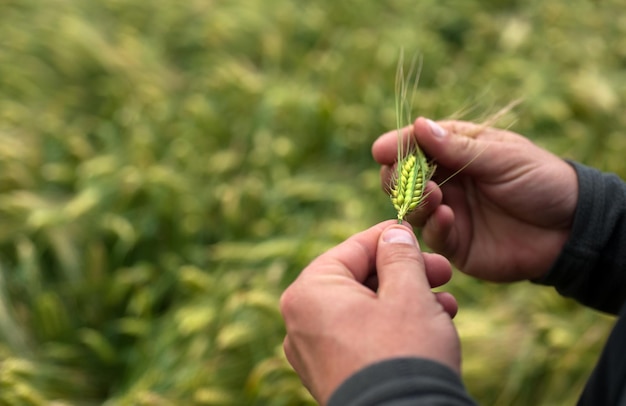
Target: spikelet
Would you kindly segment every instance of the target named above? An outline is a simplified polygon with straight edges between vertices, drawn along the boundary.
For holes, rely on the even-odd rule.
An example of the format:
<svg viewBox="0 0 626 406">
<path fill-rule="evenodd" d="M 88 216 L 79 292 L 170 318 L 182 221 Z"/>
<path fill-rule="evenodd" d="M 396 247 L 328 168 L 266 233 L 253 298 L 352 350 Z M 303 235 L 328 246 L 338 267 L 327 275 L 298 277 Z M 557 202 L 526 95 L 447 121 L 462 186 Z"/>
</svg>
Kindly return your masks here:
<svg viewBox="0 0 626 406">
<path fill-rule="evenodd" d="M 421 59 L 418 67 L 416 57 L 412 61 L 407 76 L 409 80 L 405 80 L 403 52 L 401 53 L 396 74 L 396 114 L 398 133 L 398 155 L 395 173 L 392 177 L 390 188 L 390 196 L 393 206 L 397 212 L 398 224 L 410 213 L 420 207 L 426 197 L 425 191 L 426 185 L 435 171 L 435 165 L 431 164 L 417 145 L 411 145 L 410 136 L 403 142 L 402 125 L 403 117 L 406 125 L 411 123 L 412 100 L 415 93 L 421 68 Z M 409 88 L 413 74 L 415 75 L 410 96 Z"/>
</svg>

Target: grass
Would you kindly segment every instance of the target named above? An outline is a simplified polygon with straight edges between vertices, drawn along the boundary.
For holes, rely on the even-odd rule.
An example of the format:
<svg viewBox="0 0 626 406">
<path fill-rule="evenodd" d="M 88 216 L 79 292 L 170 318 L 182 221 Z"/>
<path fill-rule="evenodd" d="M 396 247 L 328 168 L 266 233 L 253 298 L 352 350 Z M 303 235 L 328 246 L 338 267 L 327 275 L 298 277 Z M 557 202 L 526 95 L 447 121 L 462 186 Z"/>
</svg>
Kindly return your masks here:
<svg viewBox="0 0 626 406">
<path fill-rule="evenodd" d="M 399 48 L 421 53 L 424 61 L 414 113 L 437 119 L 467 110 L 466 119 L 479 118 L 522 96 L 515 129 L 558 154 L 626 176 L 624 127 L 626 9 L 619 0 L 527 1 L 321 1 L 305 3 L 292 0 L 139 1 L 0 1 L 0 405 L 101 404 L 307 405 L 312 402 L 280 354 L 283 329 L 276 305 L 279 294 L 311 258 L 355 232 L 395 215 L 381 189 L 369 147 L 378 134 L 395 127 L 394 80 Z M 550 289 L 523 284 L 504 286 L 482 283 L 457 274 L 450 287 L 462 306 L 457 321 L 465 352 L 464 378 L 471 393 L 484 405 L 573 404 L 602 344 L 612 320 L 559 297 Z"/>
</svg>

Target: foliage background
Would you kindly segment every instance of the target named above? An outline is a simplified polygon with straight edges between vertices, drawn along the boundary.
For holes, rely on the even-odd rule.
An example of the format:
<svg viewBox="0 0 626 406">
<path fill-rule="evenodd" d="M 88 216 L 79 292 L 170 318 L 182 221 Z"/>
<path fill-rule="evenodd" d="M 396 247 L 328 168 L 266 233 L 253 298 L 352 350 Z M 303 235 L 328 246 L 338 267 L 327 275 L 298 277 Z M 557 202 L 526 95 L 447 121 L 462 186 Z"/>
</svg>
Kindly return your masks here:
<svg viewBox="0 0 626 406">
<path fill-rule="evenodd" d="M 234 0 L 149 1 L 0 0 L 0 405 L 90 404 L 311 405 L 311 400 L 281 356 L 282 322 L 276 306 L 280 293 L 311 258 L 355 232 L 394 215 L 379 188 L 378 169 L 369 154 L 372 140 L 395 125 L 393 80 L 400 47 L 423 54 L 424 64 L 415 114 L 438 118 L 456 115 L 475 120 L 522 96 L 513 129 L 560 155 L 626 176 L 625 100 L 626 87 L 626 8 L 621 0 L 487 0 L 360 1 Z M 551 289 L 522 283 L 507 286 L 482 283 L 457 274 L 447 289 L 457 296 L 461 309 L 457 321 L 464 347 L 464 377 L 471 394 L 483 405 L 574 404 L 610 327 L 612 320 L 559 297 Z"/>
</svg>

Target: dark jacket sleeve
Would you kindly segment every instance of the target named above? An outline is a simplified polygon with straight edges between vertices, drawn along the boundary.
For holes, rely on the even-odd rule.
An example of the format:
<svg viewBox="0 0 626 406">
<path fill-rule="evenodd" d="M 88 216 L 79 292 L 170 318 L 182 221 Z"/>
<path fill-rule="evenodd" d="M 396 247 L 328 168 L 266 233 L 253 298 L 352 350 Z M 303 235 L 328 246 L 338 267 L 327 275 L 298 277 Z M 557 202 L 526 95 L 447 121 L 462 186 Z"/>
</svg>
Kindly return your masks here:
<svg viewBox="0 0 626 406">
<path fill-rule="evenodd" d="M 592 373 L 578 402 L 578 406 L 615 405 L 626 406 L 626 349 L 623 347 L 626 342 L 626 304 L 620 312 L 619 317 L 599 360 Z"/>
<path fill-rule="evenodd" d="M 437 362 L 420 358 L 398 358 L 379 362 L 363 369 L 350 377 L 335 391 L 328 402 L 328 406 L 409 406 L 418 405 L 429 406 L 442 405 L 451 406 L 472 405 L 476 404 L 467 393 L 459 376 L 449 368 Z"/>
<path fill-rule="evenodd" d="M 617 314 L 626 299 L 626 184 L 616 175 L 604 173 L 577 163 L 571 163 L 577 172 L 579 188 L 579 196 L 571 233 L 560 255 L 547 276 L 534 282 L 554 286 L 561 295 L 571 297 L 588 306 L 608 313 Z"/>
</svg>

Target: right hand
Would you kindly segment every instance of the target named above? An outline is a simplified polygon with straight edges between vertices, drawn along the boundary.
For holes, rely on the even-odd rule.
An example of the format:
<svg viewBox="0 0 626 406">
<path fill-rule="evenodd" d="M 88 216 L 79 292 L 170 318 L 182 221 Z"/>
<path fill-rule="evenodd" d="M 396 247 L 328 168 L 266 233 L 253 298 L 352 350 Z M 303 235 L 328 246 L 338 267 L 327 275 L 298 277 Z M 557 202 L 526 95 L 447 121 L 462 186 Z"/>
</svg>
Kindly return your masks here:
<svg viewBox="0 0 626 406">
<path fill-rule="evenodd" d="M 436 123 L 419 117 L 411 128 L 404 129 L 437 164 L 437 179 L 441 181 L 471 161 L 469 165 L 440 188 L 431 183 L 428 189 L 432 191 L 423 208 L 407 219 L 415 226 L 423 226 L 422 238 L 433 250 L 446 256 L 463 272 L 482 279 L 494 281 L 513 281 L 539 278 L 547 272 L 556 259 L 569 235 L 578 197 L 578 185 L 575 170 L 566 162 L 515 133 L 462 121 L 443 121 Z M 381 178 L 383 185 L 389 184 L 392 167 L 397 157 L 397 130 L 381 135 L 372 147 L 373 157 L 382 165 Z"/>
<path fill-rule="evenodd" d="M 441 363 L 460 375 L 461 359 L 459 339 L 452 320 L 457 310 L 456 299 L 446 292 L 432 293 L 431 288 L 441 286 L 449 280 L 452 270 L 448 261 L 437 254 L 422 254 L 413 232 L 405 225 L 399 225 L 394 221 L 386 221 L 357 234 L 313 260 L 281 296 L 280 309 L 285 321 L 287 335 L 284 342 L 285 355 L 315 399 L 322 405 L 326 404 L 331 395 L 346 379 L 369 365 L 395 358 L 425 358 Z"/>
</svg>

